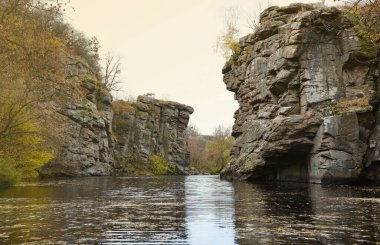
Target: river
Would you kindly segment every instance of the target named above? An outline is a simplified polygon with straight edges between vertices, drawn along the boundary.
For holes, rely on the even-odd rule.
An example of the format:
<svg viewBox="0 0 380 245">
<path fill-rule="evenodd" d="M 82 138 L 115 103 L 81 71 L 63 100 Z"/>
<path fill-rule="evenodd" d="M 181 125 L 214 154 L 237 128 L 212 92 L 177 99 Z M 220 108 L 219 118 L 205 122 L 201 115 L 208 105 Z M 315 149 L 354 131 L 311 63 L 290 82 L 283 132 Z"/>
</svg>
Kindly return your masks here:
<svg viewBox="0 0 380 245">
<path fill-rule="evenodd" d="M 173 176 L 169 177 L 97 177 L 55 180 L 26 183 L 11 188 L 0 190 L 0 244 L 192 244 L 196 245 L 263 244 L 374 244 L 380 241 L 380 187 L 328 186 L 284 183 L 260 184 L 221 181 L 217 176 Z"/>
</svg>

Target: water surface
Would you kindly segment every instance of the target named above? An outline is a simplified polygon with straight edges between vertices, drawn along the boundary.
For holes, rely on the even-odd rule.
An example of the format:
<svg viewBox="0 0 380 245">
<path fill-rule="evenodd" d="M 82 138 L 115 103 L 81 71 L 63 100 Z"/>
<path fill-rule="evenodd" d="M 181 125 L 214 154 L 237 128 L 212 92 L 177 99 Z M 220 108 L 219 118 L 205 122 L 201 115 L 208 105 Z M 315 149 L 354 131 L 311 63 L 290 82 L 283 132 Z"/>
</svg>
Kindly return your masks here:
<svg viewBox="0 0 380 245">
<path fill-rule="evenodd" d="M 208 176 L 183 176 L 181 177 L 151 177 L 141 178 L 119 177 L 101 177 L 48 181 L 24 184 L 0 191 L 0 244 L 7 244 L 146 244 L 227 244 L 375 244 L 380 241 L 380 187 L 325 186 L 287 183 L 263 185 L 247 183 L 221 181 L 218 177 Z"/>
</svg>

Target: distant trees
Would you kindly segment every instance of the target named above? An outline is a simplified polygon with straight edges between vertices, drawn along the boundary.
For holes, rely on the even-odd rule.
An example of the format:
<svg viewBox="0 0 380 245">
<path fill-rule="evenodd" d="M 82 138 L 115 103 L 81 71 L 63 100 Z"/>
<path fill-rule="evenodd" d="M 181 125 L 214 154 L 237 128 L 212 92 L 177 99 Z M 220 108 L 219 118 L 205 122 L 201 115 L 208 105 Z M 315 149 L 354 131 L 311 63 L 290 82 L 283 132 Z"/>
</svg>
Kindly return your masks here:
<svg viewBox="0 0 380 245">
<path fill-rule="evenodd" d="M 206 172 L 215 174 L 220 172 L 223 167 L 228 163 L 230 156 L 230 152 L 234 141 L 232 136 L 230 136 L 230 129 L 224 127 L 220 125 L 216 128 L 212 136 L 199 135 L 199 130 L 195 126 L 191 125 L 188 129 L 188 146 L 190 153 L 190 167 L 194 169 L 199 172 Z"/>
<path fill-rule="evenodd" d="M 230 152 L 234 141 L 231 135 L 231 131 L 227 128 L 222 127 L 224 126 L 219 125 L 215 130 L 213 134 L 213 138 L 206 144 L 205 155 L 205 160 L 210 164 L 214 165 L 213 170 L 219 173 L 222 169 L 228 162 L 230 158 Z"/>
<path fill-rule="evenodd" d="M 187 128 L 188 142 L 188 147 L 190 154 L 190 166 L 195 168 L 196 169 L 201 169 L 202 163 L 203 165 L 204 156 L 204 152 L 206 144 L 206 142 L 205 137 L 200 135 L 199 129 L 194 125 L 190 124 Z"/>
</svg>

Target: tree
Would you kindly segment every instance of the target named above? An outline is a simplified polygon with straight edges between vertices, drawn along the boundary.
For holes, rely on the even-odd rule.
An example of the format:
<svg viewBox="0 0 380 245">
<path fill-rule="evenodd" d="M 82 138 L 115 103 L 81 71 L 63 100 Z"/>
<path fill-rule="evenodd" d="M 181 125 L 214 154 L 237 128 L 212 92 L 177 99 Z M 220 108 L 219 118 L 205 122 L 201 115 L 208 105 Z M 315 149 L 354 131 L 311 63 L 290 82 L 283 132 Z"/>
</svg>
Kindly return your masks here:
<svg viewBox="0 0 380 245">
<path fill-rule="evenodd" d="M 229 128 L 225 128 L 220 125 L 215 129 L 212 140 L 207 143 L 205 151 L 206 156 L 205 160 L 214 166 L 214 171 L 220 172 L 224 166 L 228 163 L 230 156 L 230 152 L 234 141 L 231 135 L 231 132 Z"/>
<path fill-rule="evenodd" d="M 13 129 L 13 137 L 2 140 L 2 144 L 0 147 L 0 186 L 5 186 L 14 184 L 22 178 L 32 178 L 37 176 L 37 171 L 35 170 L 47 162 L 53 157 L 52 153 L 47 151 L 41 150 L 41 145 L 43 142 L 38 126 L 31 121 L 27 122 L 22 124 Z"/>
<path fill-rule="evenodd" d="M 186 133 L 186 134 L 188 138 L 188 149 L 190 153 L 190 167 L 200 170 L 202 169 L 202 163 L 204 154 L 205 144 L 203 139 L 202 141 L 202 137 L 200 134 L 199 130 L 195 125 L 191 124 L 187 126 Z"/>
<path fill-rule="evenodd" d="M 348 0 L 343 8 L 346 12 L 348 17 L 355 23 L 354 29 L 356 32 L 361 44 L 362 49 L 366 55 L 374 58 L 369 62 L 377 62 L 378 70 L 380 70 L 380 0 Z M 380 83 L 380 76 L 378 76 L 378 83 Z"/>
<path fill-rule="evenodd" d="M 47 162 L 51 158 L 51 154 L 43 150 L 42 145 L 43 141 L 38 124 L 38 107 L 41 103 L 46 101 L 54 95 L 56 86 L 63 82 L 65 62 L 61 55 L 65 48 L 64 42 L 53 33 L 53 23 L 60 21 L 63 2 L 59 0 L 44 1 L 30 0 L 0 0 L 0 110 L 0 184 L 10 184 L 22 177 L 31 177 L 37 175 L 36 168 Z"/>
<path fill-rule="evenodd" d="M 119 91 L 121 82 L 120 80 L 121 68 L 121 58 L 115 56 L 110 53 L 107 53 L 105 60 L 105 69 L 104 73 L 103 82 L 104 86 L 106 87 L 108 91 Z"/>
<path fill-rule="evenodd" d="M 239 16 L 239 12 L 237 8 L 230 8 L 226 11 L 224 21 L 225 19 L 225 29 L 221 35 L 217 37 L 216 51 L 218 52 L 220 51 L 225 58 L 228 59 L 234 54 L 239 52 L 240 51 L 239 38 L 239 30 L 237 26 L 238 24 Z"/>
<path fill-rule="evenodd" d="M 343 8 L 347 12 L 347 16 L 351 18 L 354 22 L 356 24 L 355 29 L 359 37 L 364 41 L 368 41 L 373 47 L 377 49 L 377 57 L 379 60 L 380 38 L 380 0 L 348 0 Z"/>
<path fill-rule="evenodd" d="M 188 147 L 190 154 L 190 167 L 200 172 L 219 173 L 220 171 L 225 165 L 229 160 L 230 155 L 230 151 L 234 140 L 230 135 L 230 130 L 219 125 L 215 130 L 212 136 L 200 135 L 198 129 L 194 125 L 190 125 L 188 129 Z"/>
</svg>

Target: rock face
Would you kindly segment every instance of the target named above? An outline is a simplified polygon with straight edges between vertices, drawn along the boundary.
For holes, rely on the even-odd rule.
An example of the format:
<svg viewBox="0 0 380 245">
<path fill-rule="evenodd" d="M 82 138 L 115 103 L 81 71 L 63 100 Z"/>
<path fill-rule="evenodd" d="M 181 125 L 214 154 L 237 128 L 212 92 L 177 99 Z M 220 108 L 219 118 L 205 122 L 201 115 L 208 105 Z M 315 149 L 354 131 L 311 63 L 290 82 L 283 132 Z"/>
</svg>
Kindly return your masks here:
<svg viewBox="0 0 380 245">
<path fill-rule="evenodd" d="M 316 6 L 303 4 L 294 4 L 287 7 L 271 7 L 261 14 L 260 27 L 255 33 L 240 39 L 240 49 L 223 68 L 224 79 L 227 89 L 235 93 L 235 98 L 239 103 L 239 109 L 235 112 L 233 132 L 236 142 L 231 153 L 232 159 L 221 173 L 222 178 L 231 179 L 250 179 L 311 182 L 318 183 L 347 183 L 362 180 L 380 181 L 380 113 L 378 105 L 380 94 L 378 89 L 379 72 L 377 64 L 373 64 L 374 53 L 363 49 L 363 41 L 356 36 L 352 23 L 336 8 L 321 8 Z"/>
<path fill-rule="evenodd" d="M 70 58 L 68 64 L 65 82 L 57 87 L 57 94 L 50 103 L 46 104 L 44 109 L 47 111 L 45 120 L 47 133 L 51 141 L 55 141 L 55 158 L 39 170 L 41 177 L 75 176 L 110 175 L 113 170 L 113 144 L 111 132 L 112 120 L 113 115 L 112 108 L 112 97 L 106 89 L 101 84 L 89 67 L 78 59 Z"/>
<path fill-rule="evenodd" d="M 150 157 L 154 155 L 161 156 L 167 161 L 177 166 L 181 172 L 187 173 L 189 161 L 189 153 L 187 149 L 187 143 L 186 130 L 190 116 L 193 112 L 193 108 L 189 106 L 181 104 L 175 102 L 158 100 L 148 96 L 139 96 L 134 104 L 124 101 L 115 101 L 114 108 L 115 113 L 113 123 L 113 129 L 116 140 L 115 153 L 120 158 L 129 158 L 133 165 L 140 164 L 146 165 L 149 164 Z"/>
</svg>

